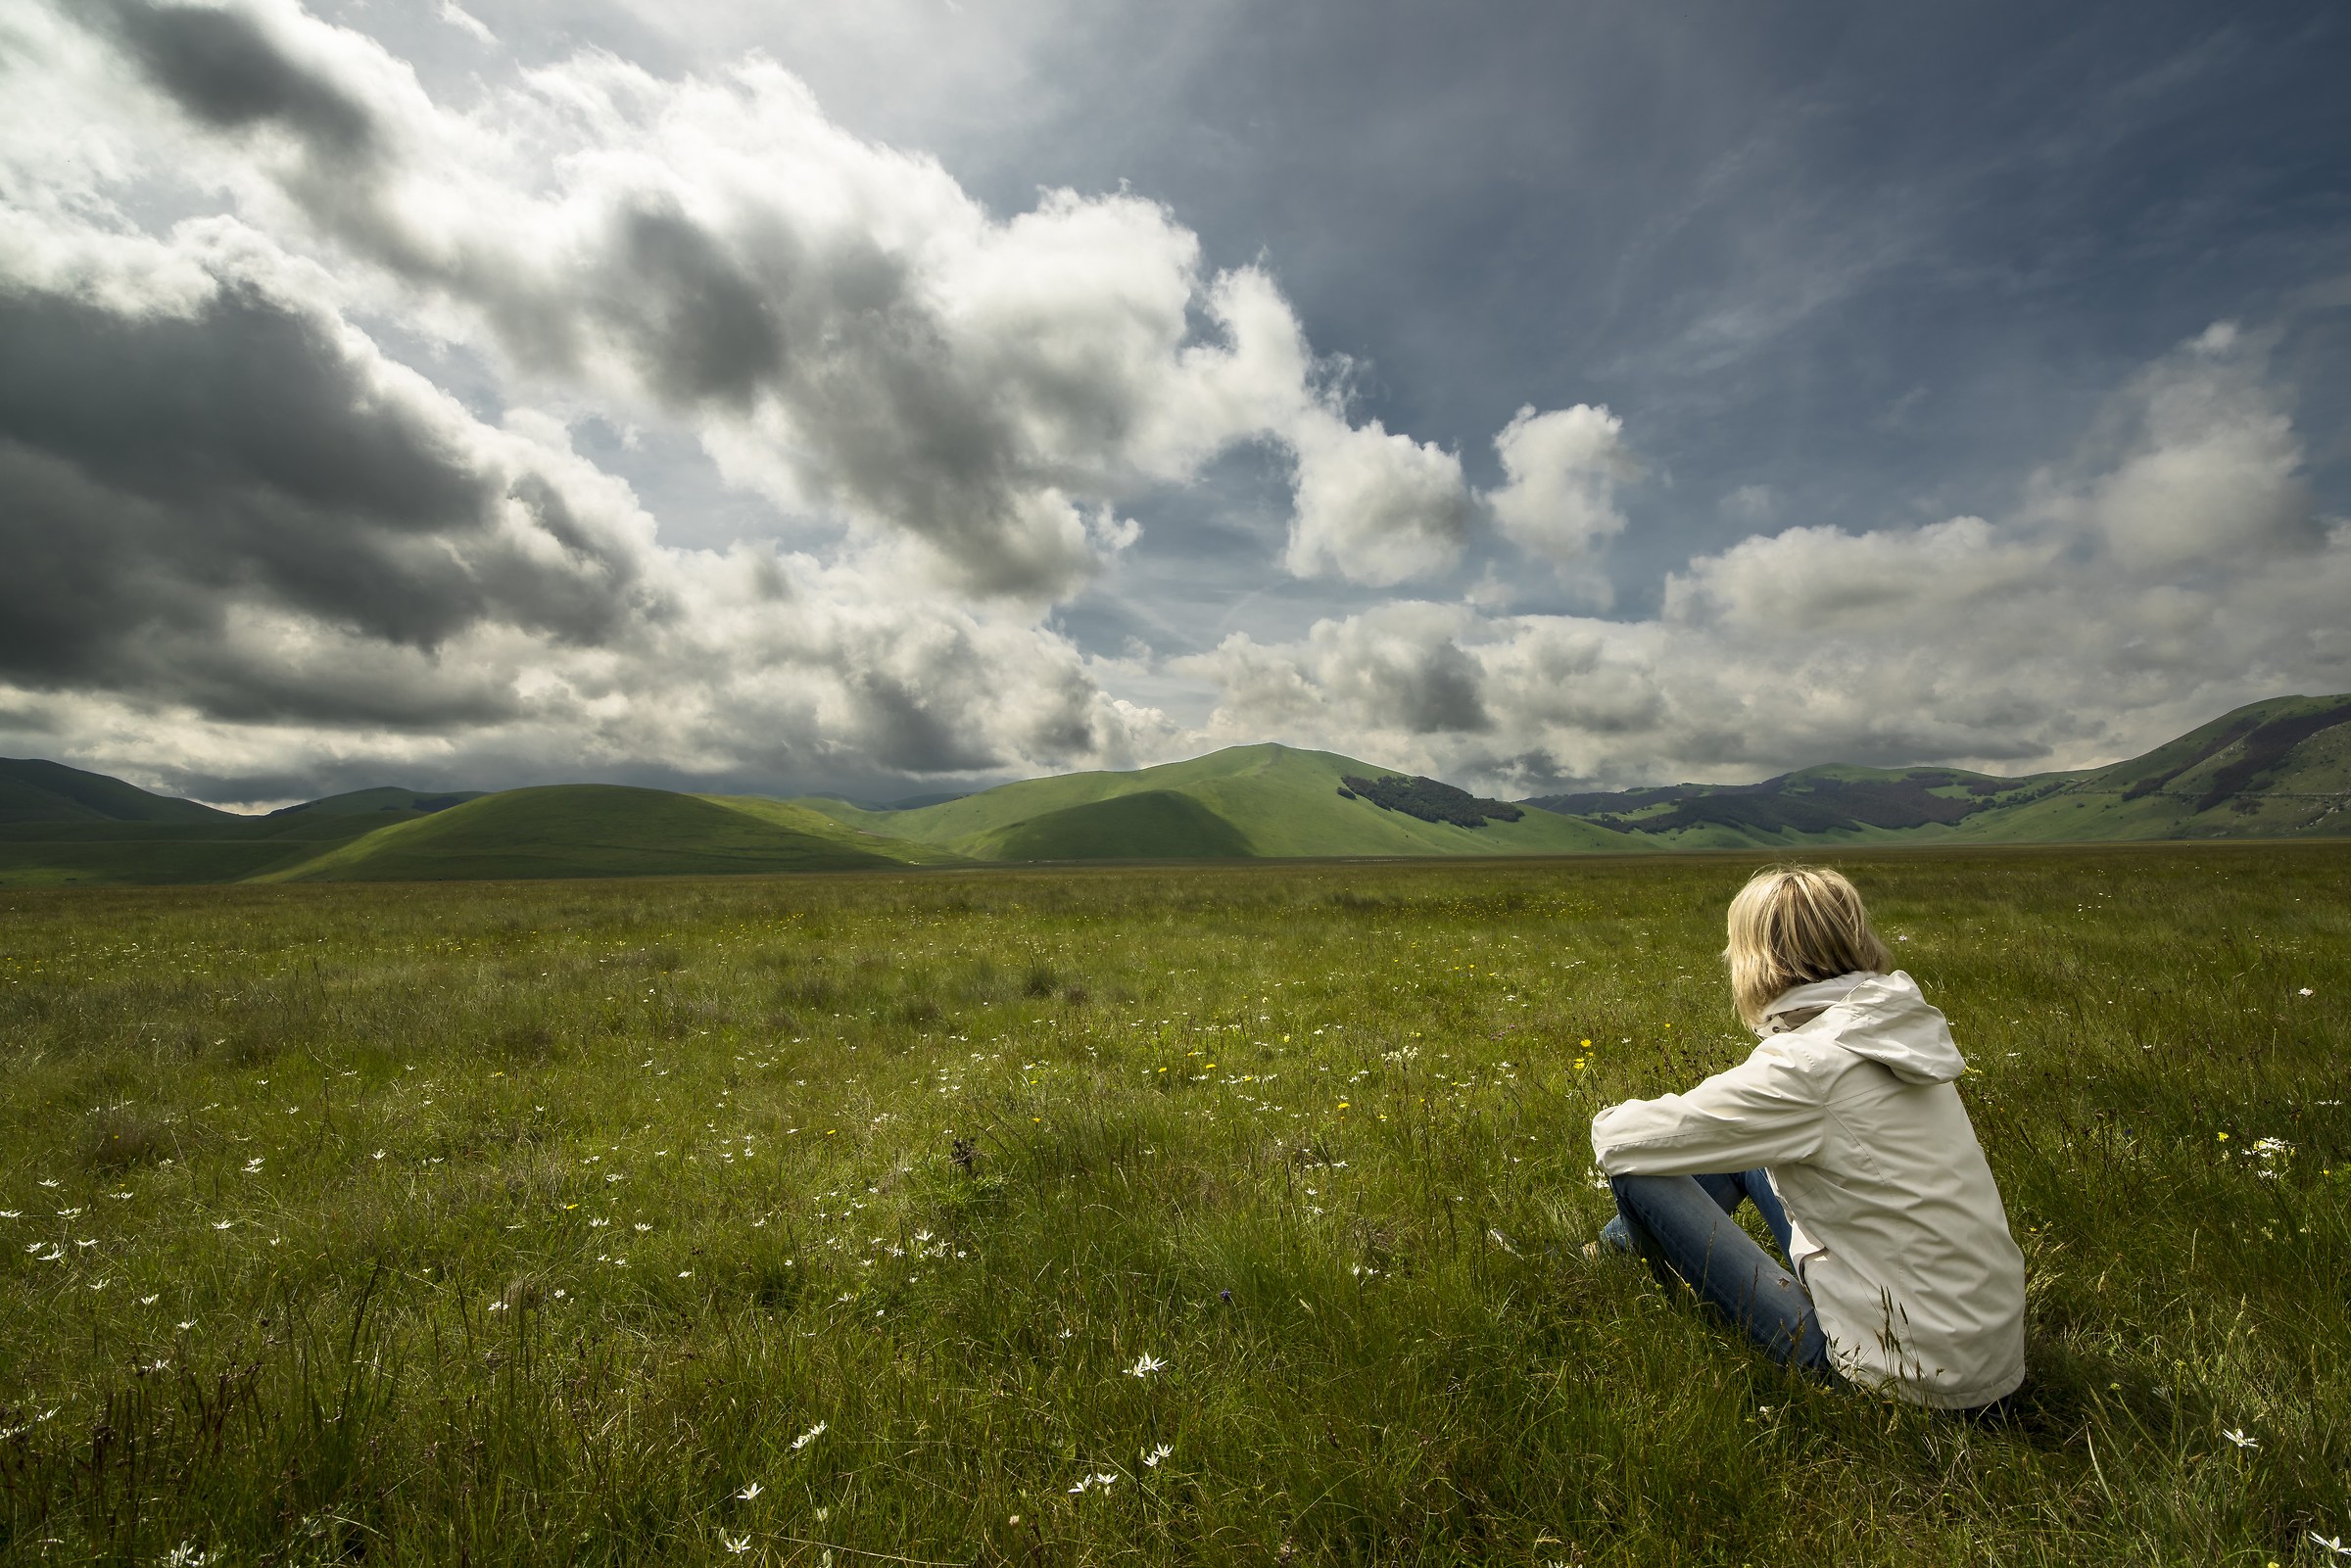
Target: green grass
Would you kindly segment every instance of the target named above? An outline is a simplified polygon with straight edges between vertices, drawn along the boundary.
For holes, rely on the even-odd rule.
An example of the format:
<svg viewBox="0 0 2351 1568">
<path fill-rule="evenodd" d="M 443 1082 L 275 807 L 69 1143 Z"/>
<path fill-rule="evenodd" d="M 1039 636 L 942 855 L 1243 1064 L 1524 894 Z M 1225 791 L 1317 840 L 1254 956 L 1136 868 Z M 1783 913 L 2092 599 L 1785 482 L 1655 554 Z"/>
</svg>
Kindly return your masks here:
<svg viewBox="0 0 2351 1568">
<path fill-rule="evenodd" d="M 581 784 L 508 790 L 387 827 L 264 879 L 407 881 L 461 879 L 584 878 L 869 869 L 896 864 L 887 856 L 847 844 L 837 832 L 820 836 L 695 796 L 616 785 Z"/>
<path fill-rule="evenodd" d="M 0 1556 L 150 1564 L 183 1543 L 225 1563 L 868 1562 L 1041 1563 L 2316 1563 L 2305 1534 L 2351 1532 L 2351 1165 L 2343 1042 L 2351 987 L 2351 845 L 2291 844 L 1841 856 L 1980 1070 L 1963 1084 L 2031 1265 L 2031 1383 L 2012 1424 L 1981 1427 L 1791 1382 L 1632 1269 L 1580 1259 L 1607 1202 L 1592 1185 L 1585 1126 L 1600 1105 L 1679 1087 L 1740 1056 L 1716 962 L 1722 907 L 1753 857 L 917 873 L 597 882 L 11 891 L 0 895 Z"/>
<path fill-rule="evenodd" d="M 945 849 L 840 822 L 802 803 L 758 796 L 707 795 L 700 798 L 795 832 L 824 839 L 857 852 L 907 865 L 970 865 L 968 858 Z"/>
<path fill-rule="evenodd" d="M 0 822 L 0 887 L 197 883 L 235 881 L 293 869 L 335 846 L 370 832 L 377 825 L 367 818 L 345 815 L 246 817 L 220 814 L 217 821 L 203 823 L 128 821 Z"/>
<path fill-rule="evenodd" d="M 797 802 L 843 823 L 988 859 L 1006 834 L 1023 828 L 1021 859 L 1087 858 L 1102 851 L 1066 849 L 1055 841 L 1054 828 L 1074 824 L 1080 842 L 1096 842 L 1113 813 L 1055 819 L 1053 813 L 1145 793 L 1178 793 L 1232 826 L 1248 846 L 1241 853 L 1264 857 L 1515 855 L 1602 850 L 1620 853 L 1657 847 L 1552 813 L 1530 811 L 1517 823 L 1493 822 L 1478 830 L 1426 822 L 1337 794 L 1342 777 L 1393 772 L 1332 753 L 1263 744 L 1228 748 L 1195 759 L 1127 772 L 1092 772 L 1021 782 L 936 806 L 896 812 L 870 812 L 820 796 Z"/>
<path fill-rule="evenodd" d="M 1149 790 L 1063 808 L 1002 828 L 980 841 L 986 860 L 1002 861 L 1248 858 L 1251 842 L 1238 828 L 1192 796 L 1173 790 Z"/>
</svg>

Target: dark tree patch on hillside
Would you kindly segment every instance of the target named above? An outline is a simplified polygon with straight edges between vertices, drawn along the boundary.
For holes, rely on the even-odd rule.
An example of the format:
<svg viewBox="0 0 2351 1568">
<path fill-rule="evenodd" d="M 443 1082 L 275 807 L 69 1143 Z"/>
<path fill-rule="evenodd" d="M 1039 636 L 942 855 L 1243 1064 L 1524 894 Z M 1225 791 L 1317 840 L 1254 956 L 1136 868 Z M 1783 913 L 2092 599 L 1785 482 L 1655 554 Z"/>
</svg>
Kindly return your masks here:
<svg viewBox="0 0 2351 1568">
<path fill-rule="evenodd" d="M 1867 827 L 1894 830 L 1954 824 L 1995 803 L 1991 794 L 2010 786 L 1999 783 L 1991 792 L 1970 784 L 1968 797 L 1956 798 L 1932 792 L 1963 782 L 1945 770 L 1919 770 L 1899 778 L 1883 780 L 1780 777 L 1751 785 L 1656 787 L 1619 792 L 1545 797 L 1527 804 L 1579 816 L 1615 831 L 1661 833 L 1709 824 L 1766 832 L 1788 831 L 1814 833 Z M 1625 815 L 1662 804 L 1670 808 L 1643 818 Z"/>
<path fill-rule="evenodd" d="M 1474 829 L 1483 827 L 1489 819 L 1516 823 L 1525 813 L 1516 805 L 1472 795 L 1463 789 L 1424 777 L 1385 776 L 1375 780 L 1344 775 L 1342 794 L 1350 790 L 1385 810 L 1394 810 L 1425 822 L 1450 824 Z"/>
<path fill-rule="evenodd" d="M 2246 735 L 2249 729 L 2258 729 L 2249 719 L 2227 727 L 2208 738 L 2205 743 L 2172 767 L 2147 774 L 2135 781 L 2122 794 L 2124 801 L 2135 800 L 2158 791 L 2180 775 L 2200 764 Z"/>
<path fill-rule="evenodd" d="M 1526 799 L 1520 804 L 1563 815 L 1580 816 L 1596 812 L 1621 813 L 1682 798 L 1683 791 L 1712 787 L 1686 784 L 1677 785 L 1652 786 L 1619 791 L 1596 791 L 1551 795 Z"/>
<path fill-rule="evenodd" d="M 2244 736 L 2242 754 L 2220 769 L 2195 809 L 2206 811 L 2226 800 L 2284 760 L 2287 754 L 2302 741 L 2326 730 L 2351 720 L 2351 701 L 2336 706 L 2271 721 Z"/>
</svg>

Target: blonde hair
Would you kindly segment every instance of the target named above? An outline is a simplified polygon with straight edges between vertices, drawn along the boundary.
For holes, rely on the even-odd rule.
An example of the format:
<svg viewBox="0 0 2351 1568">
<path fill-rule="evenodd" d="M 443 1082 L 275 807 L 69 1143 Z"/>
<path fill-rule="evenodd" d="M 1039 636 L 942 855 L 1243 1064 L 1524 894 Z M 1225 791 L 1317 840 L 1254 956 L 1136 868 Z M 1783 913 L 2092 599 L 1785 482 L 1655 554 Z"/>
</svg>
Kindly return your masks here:
<svg viewBox="0 0 2351 1568">
<path fill-rule="evenodd" d="M 1786 866 L 1758 871 L 1733 898 L 1728 911 L 1728 944 L 1725 951 L 1736 1011 L 1751 1026 L 1761 1024 L 1768 1004 L 1791 987 L 1858 971 L 1884 973 L 1893 967 L 1892 953 L 1870 927 L 1859 891 L 1841 873 L 1821 867 Z"/>
</svg>

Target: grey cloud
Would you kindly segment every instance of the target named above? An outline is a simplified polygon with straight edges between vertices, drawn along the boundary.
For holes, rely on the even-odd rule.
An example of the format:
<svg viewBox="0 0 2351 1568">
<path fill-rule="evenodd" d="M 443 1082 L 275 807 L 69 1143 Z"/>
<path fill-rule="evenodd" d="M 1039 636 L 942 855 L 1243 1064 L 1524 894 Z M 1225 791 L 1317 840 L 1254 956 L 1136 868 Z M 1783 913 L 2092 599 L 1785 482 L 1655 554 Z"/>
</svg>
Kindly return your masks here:
<svg viewBox="0 0 2351 1568">
<path fill-rule="evenodd" d="M 153 0 L 92 0 L 91 13 L 110 26 L 138 65 L 192 117 L 218 129 L 241 129 L 264 122 L 281 123 L 322 156 L 346 164 L 367 161 L 380 150 L 377 120 L 361 101 L 292 56 L 251 14 L 221 7 L 155 4 Z"/>
<path fill-rule="evenodd" d="M 269 166 L 282 189 L 320 230 L 409 283 L 467 306 L 521 366 L 574 383 L 611 376 L 699 426 L 725 471 L 795 507 L 811 505 L 926 542 L 968 591 L 1032 598 L 1067 596 L 1126 536 L 1112 509 L 1238 441 L 1272 438 L 1298 451 L 1299 531 L 1292 566 L 1387 583 L 1451 561 L 1469 512 L 1455 457 L 1376 425 L 1352 431 L 1320 397 L 1286 303 L 1267 284 L 1247 325 L 1276 351 L 1252 358 L 1200 274 L 1197 240 L 1152 202 L 1049 192 L 1018 217 L 994 219 L 933 162 L 849 138 L 776 68 L 752 63 L 718 78 L 662 82 L 593 56 L 548 70 L 471 122 L 430 104 L 388 57 L 312 18 L 166 6 L 155 0 L 114 0 L 148 77 L 202 124 L 232 128 L 265 120 L 311 146 L 316 157 Z M 497 141 L 509 119 L 530 120 L 558 145 L 524 137 L 510 149 L 546 172 L 513 184 L 456 149 Z"/>
<path fill-rule="evenodd" d="M 0 547 L 12 564 L 0 585 L 0 676 L 46 686 L 78 682 L 178 695 L 223 714 L 297 713 L 367 723 L 481 719 L 495 704 L 474 681 L 456 674 L 400 696 L 397 667 L 296 679 L 231 634 L 239 613 L 295 618 L 330 637 L 427 654 L 482 625 L 510 625 L 564 641 L 600 642 L 654 608 L 627 552 L 581 521 L 557 485 L 539 473 L 508 474 L 462 446 L 455 423 L 414 404 L 338 338 L 337 324 L 248 280 L 227 280 L 191 312 L 123 313 L 75 295 L 0 286 L 0 484 L 12 500 L 0 514 Z"/>
<path fill-rule="evenodd" d="M 1625 784 L 1765 774 L 1819 761 L 2068 767 L 2114 759 L 2256 697 L 2351 686 L 2342 605 L 2351 601 L 2351 524 L 2315 515 L 2292 424 L 2263 375 L 2258 342 L 2222 326 L 2201 334 L 2126 383 L 2074 460 L 2038 475 L 2012 514 L 1853 534 L 1828 527 L 1796 527 L 1693 560 L 1668 580 L 1657 619 L 1627 621 L 1396 606 L 1319 624 L 1300 642 L 1267 646 L 1236 637 L 1198 665 L 1224 692 L 1211 730 L 1234 739 L 1275 727 L 1319 743 L 1366 745 L 1430 771 L 1515 774 L 1510 755 L 1543 753 L 1569 776 Z M 1436 674 L 1487 715 L 1507 753 L 1429 721 L 1411 696 Z"/>
<path fill-rule="evenodd" d="M 472 232 L 418 234 L 390 198 L 402 170 L 386 151 L 394 139 L 356 91 L 319 64 L 296 59 L 272 31 L 238 10 L 108 0 L 118 31 L 150 79 L 194 119 L 220 129 L 271 121 L 343 168 L 330 180 L 302 168 L 285 185 L 312 218 L 400 274 L 482 306 L 489 325 L 526 364 L 576 373 L 602 343 L 616 347 L 648 391 L 675 408 L 744 417 L 771 401 L 807 439 L 798 456 L 806 481 L 929 541 L 982 593 L 1060 593 L 1088 568 L 1087 548 L 1074 516 L 1038 498 L 1071 474 L 1024 437 L 1005 405 L 1032 389 L 1063 420 L 1126 402 L 1114 384 L 1024 387 L 1021 378 L 981 375 L 936 308 L 909 286 L 903 261 L 854 236 L 817 239 L 798 230 L 784 208 L 740 216 L 731 231 L 687 212 L 675 192 L 656 185 L 596 192 L 609 207 L 602 239 L 568 269 L 512 255 L 479 231 L 497 215 L 471 214 Z"/>
<path fill-rule="evenodd" d="M 786 368 L 786 348 L 780 312 L 759 280 L 715 236 L 667 202 L 645 199 L 618 215 L 608 283 L 599 302 L 651 382 L 669 399 L 686 404 L 709 400 L 745 409 Z"/>
<path fill-rule="evenodd" d="M 1403 728 L 1415 735 L 1473 733 L 1491 729 L 1494 724 L 1481 695 L 1481 671 L 1475 660 L 1450 640 L 1425 649 L 1417 661 L 1381 671 L 1388 679 L 1388 697 Z"/>
</svg>

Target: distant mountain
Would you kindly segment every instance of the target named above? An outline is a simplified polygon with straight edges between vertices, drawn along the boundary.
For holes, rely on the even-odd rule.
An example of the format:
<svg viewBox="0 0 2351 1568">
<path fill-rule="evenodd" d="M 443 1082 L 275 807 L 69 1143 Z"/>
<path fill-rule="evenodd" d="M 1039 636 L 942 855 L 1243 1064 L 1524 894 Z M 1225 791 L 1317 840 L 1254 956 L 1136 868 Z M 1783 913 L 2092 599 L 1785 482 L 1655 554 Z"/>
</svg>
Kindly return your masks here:
<svg viewBox="0 0 2351 1568">
<path fill-rule="evenodd" d="M 193 802 L 150 793 L 120 780 L 39 759 L 0 759 L 0 824 L 40 823 L 212 823 L 234 820 L 234 815 Z"/>
<path fill-rule="evenodd" d="M 399 813 L 411 816 L 435 813 L 482 796 L 483 791 L 424 792 L 394 786 L 380 786 L 339 794 L 283 808 L 270 815 L 284 817 L 305 814 L 322 816 Z"/>
<path fill-rule="evenodd" d="M 706 795 L 697 798 L 740 812 L 801 834 L 829 840 L 843 847 L 907 865 L 958 865 L 970 863 L 968 858 L 948 850 L 846 824 L 810 808 L 806 803 L 752 796 Z"/>
<path fill-rule="evenodd" d="M 826 835 L 804 832 L 698 797 L 623 785 L 578 784 L 516 789 L 479 797 L 435 813 L 377 829 L 312 859 L 254 879 L 274 881 L 491 879 L 762 873 L 888 868 L 900 862 Z"/>
<path fill-rule="evenodd" d="M 227 813 L 46 761 L 0 761 L 0 885 L 482 879 L 731 874 L 1052 861 L 1473 856 L 1915 843 L 2009 843 L 2351 834 L 2351 696 L 2279 698 L 2241 708 L 2145 754 L 2102 769 L 2004 778 L 1946 768 L 1877 769 L 1824 764 L 1751 784 L 1685 784 L 1500 801 L 1331 753 L 1262 743 L 1143 770 L 1072 774 L 877 811 L 827 796 L 783 800 L 586 784 L 436 795 L 390 787 L 348 792 L 257 818 Z"/>
<path fill-rule="evenodd" d="M 1684 784 L 1632 790 L 1542 796 L 1522 802 L 1659 848 L 1729 848 L 1883 841 L 2011 843 L 2215 837 L 2327 836 L 2351 832 L 2351 696 L 2279 697 L 2242 707 L 2141 756 L 2101 769 L 2002 778 L 1949 769 L 1878 770 L 1835 765 L 1810 768 L 1748 785 Z"/>
<path fill-rule="evenodd" d="M 1560 853 L 1626 847 L 1624 834 L 1558 816 L 1485 802 L 1487 810 L 1516 814 L 1517 822 L 1495 816 L 1476 828 L 1439 819 L 1438 790 L 1469 800 L 1463 792 L 1334 754 L 1269 743 L 1229 748 L 1200 758 L 1132 771 L 1082 773 L 1010 784 L 933 806 L 880 814 L 819 796 L 797 802 L 844 824 L 985 860 L 1166 859 L 1337 856 L 1434 856 Z M 1393 806 L 1384 806 L 1345 784 L 1350 777 L 1371 782 L 1393 781 Z"/>
</svg>

